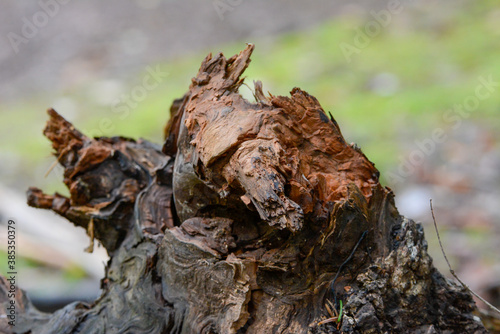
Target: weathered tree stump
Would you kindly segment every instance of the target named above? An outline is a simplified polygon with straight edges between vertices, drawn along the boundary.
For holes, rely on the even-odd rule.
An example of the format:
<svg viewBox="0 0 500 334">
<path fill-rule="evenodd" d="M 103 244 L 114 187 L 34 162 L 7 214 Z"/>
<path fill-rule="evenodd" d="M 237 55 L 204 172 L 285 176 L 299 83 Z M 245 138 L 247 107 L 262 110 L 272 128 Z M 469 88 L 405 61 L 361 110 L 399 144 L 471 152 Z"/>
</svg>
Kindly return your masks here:
<svg viewBox="0 0 500 334">
<path fill-rule="evenodd" d="M 92 304 L 74 303 L 52 314 L 38 312 L 25 296 L 20 296 L 17 325 L 4 331 L 16 333 L 487 333 L 481 323 L 472 314 L 476 307 L 468 292 L 444 278 L 432 265 L 421 225 L 399 215 L 390 190 L 379 183 L 377 170 L 356 145 L 346 143 L 335 120 L 327 116 L 316 99 L 298 88 L 292 89 L 290 97 L 264 95 L 260 81 L 255 84 L 256 104 L 246 100 L 237 92 L 243 81 L 241 75 L 249 64 L 253 44 L 239 54 L 227 59 L 222 54 L 206 56 L 185 97 L 174 102 L 163 148 L 143 140 L 136 141 L 121 137 L 91 139 L 85 136 L 52 109 L 44 133 L 51 141 L 59 162 L 65 168 L 64 181 L 70 192 L 70 198 L 57 194 L 50 196 L 33 187 L 28 192 L 28 205 L 55 211 L 86 231 L 103 245 L 111 256 L 102 283 L 102 296 Z M 6 296 L 0 293 L 0 301 L 7 302 Z"/>
</svg>

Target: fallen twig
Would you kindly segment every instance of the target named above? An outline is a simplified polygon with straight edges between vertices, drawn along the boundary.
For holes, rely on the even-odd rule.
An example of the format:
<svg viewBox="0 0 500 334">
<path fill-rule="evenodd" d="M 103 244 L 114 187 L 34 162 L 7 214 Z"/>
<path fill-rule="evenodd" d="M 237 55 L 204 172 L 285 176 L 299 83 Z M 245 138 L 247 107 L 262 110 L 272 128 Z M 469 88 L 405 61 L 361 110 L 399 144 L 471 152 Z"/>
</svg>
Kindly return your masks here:
<svg viewBox="0 0 500 334">
<path fill-rule="evenodd" d="M 442 253 L 449 268 L 450 272 L 455 279 L 468 291 L 484 303 L 491 309 L 499 314 L 500 314 L 500 310 L 480 296 L 472 290 L 470 289 L 468 285 L 463 282 L 456 274 L 452 268 L 444 250 L 440 237 L 433 209 L 432 203 L 432 199 L 430 199 L 430 207 L 433 220 L 438 240 Z"/>
</svg>

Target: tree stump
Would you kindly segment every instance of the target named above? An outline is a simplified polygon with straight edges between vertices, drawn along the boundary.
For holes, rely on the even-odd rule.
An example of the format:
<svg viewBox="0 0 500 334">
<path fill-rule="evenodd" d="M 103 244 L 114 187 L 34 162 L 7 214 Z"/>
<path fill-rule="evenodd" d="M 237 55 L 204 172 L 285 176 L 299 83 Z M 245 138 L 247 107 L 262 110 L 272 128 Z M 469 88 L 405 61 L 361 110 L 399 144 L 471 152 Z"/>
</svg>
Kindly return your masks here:
<svg viewBox="0 0 500 334">
<path fill-rule="evenodd" d="M 92 304 L 75 302 L 52 314 L 38 312 L 24 294 L 19 295 L 16 327 L 3 326 L 6 333 L 446 333 L 488 333 L 474 314 L 475 305 L 469 293 L 443 277 L 432 265 L 422 226 L 400 215 L 395 206 L 393 192 L 379 183 L 379 172 L 358 147 L 345 141 L 335 120 L 327 115 L 314 97 L 295 87 L 289 97 L 264 95 L 261 82 L 255 83 L 255 104 L 246 100 L 237 92 L 243 83 L 242 74 L 249 64 L 253 45 L 248 45 L 241 53 L 228 59 L 221 54 L 207 56 L 184 97 L 173 102 L 163 148 L 147 141 L 118 137 L 89 139 L 52 109 L 44 133 L 51 141 L 58 161 L 65 168 L 64 181 L 70 192 L 70 198 L 57 194 L 49 195 L 36 188 L 28 189 L 29 206 L 52 210 L 86 230 L 106 248 L 110 256 L 102 282 L 102 295 Z M 3 280 L 0 302 L 7 303 L 7 283 Z"/>
</svg>

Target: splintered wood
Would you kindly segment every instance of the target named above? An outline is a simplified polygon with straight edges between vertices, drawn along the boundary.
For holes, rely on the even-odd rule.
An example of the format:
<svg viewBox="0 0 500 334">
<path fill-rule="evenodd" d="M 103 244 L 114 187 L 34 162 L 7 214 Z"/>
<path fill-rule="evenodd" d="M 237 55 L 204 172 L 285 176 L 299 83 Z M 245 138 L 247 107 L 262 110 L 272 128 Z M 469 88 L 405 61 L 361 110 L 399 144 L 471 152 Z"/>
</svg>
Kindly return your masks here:
<svg viewBox="0 0 500 334">
<path fill-rule="evenodd" d="M 291 97 L 270 96 L 257 103 L 251 103 L 240 96 L 238 90 L 243 81 L 240 77 L 249 64 L 253 46 L 249 46 L 238 55 L 226 60 L 222 54 L 207 57 L 203 63 L 198 74 L 192 81 L 189 92 L 171 120 L 164 153 L 177 155 L 173 181 L 182 184 L 189 178 L 193 184 L 200 182 L 207 184 L 219 196 L 207 197 L 205 193 L 186 193 L 183 187 L 174 187 L 177 212 L 182 220 L 199 214 L 190 204 L 194 202 L 200 207 L 216 204 L 223 198 L 234 196 L 242 197 L 250 209 L 257 210 L 261 218 L 269 223 L 295 232 L 302 228 L 305 215 L 327 217 L 335 202 L 347 199 L 348 184 L 352 183 L 358 187 L 367 200 L 371 198 L 374 187 L 378 187 L 378 172 L 361 151 L 346 143 L 335 120 L 327 117 L 316 98 L 297 88 L 292 89 Z M 259 82 L 256 86 L 256 96 L 264 96 Z M 171 143 L 172 139 L 178 141 L 178 153 Z"/>
</svg>

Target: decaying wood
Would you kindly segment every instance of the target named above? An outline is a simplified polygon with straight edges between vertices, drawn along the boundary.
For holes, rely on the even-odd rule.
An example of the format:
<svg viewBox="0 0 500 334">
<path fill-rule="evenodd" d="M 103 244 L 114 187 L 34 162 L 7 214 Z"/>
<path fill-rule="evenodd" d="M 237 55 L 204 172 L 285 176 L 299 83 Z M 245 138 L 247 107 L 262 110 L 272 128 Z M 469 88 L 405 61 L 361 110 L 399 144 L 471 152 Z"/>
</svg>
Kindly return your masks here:
<svg viewBox="0 0 500 334">
<path fill-rule="evenodd" d="M 17 325 L 10 332 L 31 333 L 487 333 L 481 323 L 472 315 L 475 305 L 469 293 L 446 279 L 434 268 L 427 252 L 422 226 L 399 215 L 390 189 L 381 186 L 376 168 L 357 147 L 345 141 L 335 120 L 327 116 L 316 99 L 298 88 L 292 89 L 290 97 L 264 95 L 260 81 L 255 84 L 255 104 L 246 100 L 237 92 L 243 83 L 242 74 L 249 64 L 253 45 L 227 60 L 222 54 L 206 56 L 186 95 L 173 103 L 162 148 L 143 140 L 137 141 L 120 137 L 91 139 L 86 137 L 51 109 L 45 135 L 52 141 L 56 157 L 65 169 L 64 180 L 70 191 L 70 197 L 45 194 L 35 187 L 28 190 L 28 202 L 31 206 L 53 210 L 75 224 L 93 232 L 94 236 L 111 254 L 102 283 L 103 295 L 92 304 L 74 303 L 53 314 L 40 313 L 23 297 Z M 325 322 L 335 312 L 341 315 L 338 320 Z"/>
</svg>

